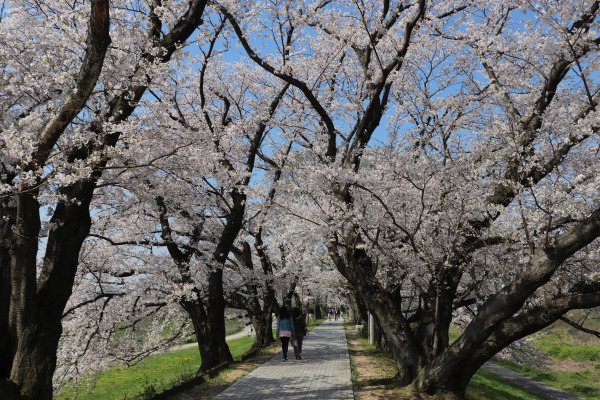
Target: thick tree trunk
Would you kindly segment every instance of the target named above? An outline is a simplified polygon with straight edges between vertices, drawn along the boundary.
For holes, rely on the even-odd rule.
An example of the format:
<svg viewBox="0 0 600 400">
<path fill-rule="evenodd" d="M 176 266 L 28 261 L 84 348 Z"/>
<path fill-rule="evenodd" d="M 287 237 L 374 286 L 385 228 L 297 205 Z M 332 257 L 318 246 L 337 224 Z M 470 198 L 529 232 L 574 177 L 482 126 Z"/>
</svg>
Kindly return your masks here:
<svg viewBox="0 0 600 400">
<path fill-rule="evenodd" d="M 202 335 L 198 337 L 198 343 L 200 348 L 201 358 L 201 365 L 199 370 L 200 374 L 224 363 L 233 361 L 233 359 L 226 341 L 225 318 L 225 302 L 223 292 L 223 274 L 222 269 L 218 268 L 210 272 L 208 282 L 209 288 L 206 318 L 202 331 Z"/>
<path fill-rule="evenodd" d="M 268 297 L 264 302 L 263 308 L 260 312 L 260 320 L 259 325 L 254 325 L 255 332 L 256 336 L 255 341 L 252 347 L 254 349 L 263 348 L 268 346 L 274 342 L 272 325 L 273 321 L 273 313 L 274 305 L 272 301 Z"/>
<path fill-rule="evenodd" d="M 12 234 L 12 227 L 14 224 L 16 209 L 12 203 L 11 199 L 4 199 L 0 205 L 0 382 L 7 380 L 10 376 L 12 361 L 16 347 L 15 340 L 8 335 L 10 300 L 11 293 L 10 274 L 10 256 L 9 249 L 11 248 Z M 7 395 L 3 396 L 0 388 L 0 398 L 8 398 Z"/>
<path fill-rule="evenodd" d="M 269 322 L 262 312 L 258 315 L 252 314 L 252 323 L 255 334 L 255 339 L 253 344 L 251 350 L 257 350 L 265 347 L 269 345 L 273 342 L 272 328 Z"/>
<path fill-rule="evenodd" d="M 401 299 L 399 293 L 393 294 L 388 292 L 380 286 L 375 278 L 375 270 L 371 260 L 365 252 L 359 248 L 353 248 L 345 258 L 351 262 L 347 263 L 334 249 L 330 248 L 330 254 L 338 269 L 351 285 L 358 300 L 363 301 L 368 308 L 381 332 L 385 336 L 388 347 L 397 367 L 399 384 L 409 385 L 416 376 L 418 367 L 426 362 L 418 342 L 412 334 L 410 325 L 401 312 Z"/>
<path fill-rule="evenodd" d="M 323 317 L 321 306 L 318 301 L 316 301 L 314 307 L 314 315 L 315 319 L 322 319 Z"/>
<path fill-rule="evenodd" d="M 19 399 L 51 400 L 53 391 L 52 386 L 52 379 L 56 364 L 56 354 L 62 330 L 61 322 L 52 318 L 48 318 L 38 314 L 31 318 L 29 323 L 25 325 L 19 340 L 19 346 L 14 356 L 11 380 L 19 389 L 20 394 Z"/>
<path fill-rule="evenodd" d="M 271 326 L 272 322 L 272 304 L 267 300 L 264 301 L 264 305 L 262 308 L 257 298 L 254 298 L 253 300 L 244 304 L 250 316 L 252 325 L 255 333 L 255 338 L 251 350 L 257 350 L 265 347 L 269 345 L 273 342 L 273 338 Z"/>
<path fill-rule="evenodd" d="M 352 320 L 355 324 L 362 325 L 366 325 L 368 320 L 368 312 L 366 307 L 362 299 L 357 296 L 351 291 L 349 295 L 349 301 L 351 309 L 351 317 L 354 319 Z"/>
<path fill-rule="evenodd" d="M 4 341 L 3 356 L 8 356 L 8 361 L 3 360 L 3 370 L 10 361 L 9 387 L 18 388 L 18 399 L 50 400 L 52 396 L 52 379 L 56 364 L 56 354 L 62 330 L 61 320 L 64 308 L 71 294 L 74 277 L 77 269 L 79 252 L 90 228 L 89 204 L 91 186 L 87 184 L 78 184 L 64 191 L 67 196 L 79 200 L 58 204 L 51 221 L 54 227 L 49 234 L 44 260 L 40 276 L 36 278 L 38 242 L 37 236 L 40 228 L 39 205 L 33 194 L 22 194 L 18 196 L 16 217 L 14 227 L 15 234 L 10 249 L 10 284 L 11 294 L 8 324 Z"/>
<path fill-rule="evenodd" d="M 212 333 L 220 329 L 213 324 L 205 310 L 204 305 L 199 301 L 187 301 L 180 303 L 191 318 L 194 329 L 201 358 L 201 365 L 198 371 L 198 375 L 226 362 L 232 361 L 232 357 L 224 337 L 224 318 L 223 321 L 223 343 Z"/>
<path fill-rule="evenodd" d="M 248 282 L 246 285 L 248 293 L 251 293 L 250 300 L 241 296 L 231 296 L 230 301 L 234 303 L 236 307 L 246 309 L 250 315 L 255 334 L 255 340 L 252 347 L 252 350 L 260 349 L 269 345 L 273 342 L 273 336 L 271 327 L 272 321 L 272 314 L 276 302 L 275 293 L 269 282 L 265 282 L 265 287 L 260 291 L 254 283 Z M 247 242 L 243 240 L 241 249 L 234 250 L 234 254 L 245 266 L 249 270 L 254 270 L 251 245 Z M 261 248 L 262 241 L 260 235 L 261 234 L 257 234 L 256 246 L 265 274 L 268 275 L 272 274 L 272 266 Z M 264 292 L 262 307 L 259 300 L 260 292 Z"/>
</svg>

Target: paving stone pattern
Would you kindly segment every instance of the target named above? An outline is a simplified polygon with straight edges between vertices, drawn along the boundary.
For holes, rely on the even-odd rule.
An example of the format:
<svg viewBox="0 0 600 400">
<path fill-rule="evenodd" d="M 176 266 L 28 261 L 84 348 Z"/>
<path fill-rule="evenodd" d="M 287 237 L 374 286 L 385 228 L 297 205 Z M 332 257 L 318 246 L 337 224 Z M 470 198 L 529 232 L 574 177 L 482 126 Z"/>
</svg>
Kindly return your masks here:
<svg viewBox="0 0 600 400">
<path fill-rule="evenodd" d="M 239 380 L 212 400 L 273 400 L 277 399 L 288 400 L 354 400 L 350 374 L 350 364 L 346 340 L 342 320 L 325 322 L 311 331 L 304 340 L 303 347 L 302 360 L 296 360 L 293 353 L 293 346 L 289 346 L 288 361 L 283 361 L 281 352 L 275 357 L 245 377 Z"/>
</svg>

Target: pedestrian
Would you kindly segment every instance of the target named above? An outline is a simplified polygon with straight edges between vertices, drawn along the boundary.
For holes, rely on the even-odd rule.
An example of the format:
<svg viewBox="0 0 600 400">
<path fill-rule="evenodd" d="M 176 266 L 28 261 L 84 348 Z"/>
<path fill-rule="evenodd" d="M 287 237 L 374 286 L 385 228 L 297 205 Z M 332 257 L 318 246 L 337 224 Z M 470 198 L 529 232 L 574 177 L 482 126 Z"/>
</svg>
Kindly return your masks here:
<svg viewBox="0 0 600 400">
<path fill-rule="evenodd" d="M 301 311 L 298 307 L 294 307 L 292 311 L 293 322 L 295 329 L 295 337 L 292 341 L 294 352 L 296 359 L 301 360 L 302 358 L 302 349 L 303 339 L 305 335 L 305 331 L 306 327 L 305 316 L 301 312 Z"/>
<path fill-rule="evenodd" d="M 289 312 L 285 306 L 281 306 L 279 316 L 277 320 L 276 337 L 281 339 L 283 355 L 283 361 L 287 361 L 288 346 L 291 338 L 295 336 L 295 332 L 294 323 L 292 318 Z"/>
</svg>

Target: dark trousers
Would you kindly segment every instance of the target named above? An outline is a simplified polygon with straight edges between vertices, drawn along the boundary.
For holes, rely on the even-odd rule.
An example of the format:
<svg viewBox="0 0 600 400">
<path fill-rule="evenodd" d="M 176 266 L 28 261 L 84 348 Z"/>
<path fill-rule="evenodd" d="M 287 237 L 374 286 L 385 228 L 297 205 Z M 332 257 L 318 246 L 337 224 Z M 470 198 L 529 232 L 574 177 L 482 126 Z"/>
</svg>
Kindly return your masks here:
<svg viewBox="0 0 600 400">
<path fill-rule="evenodd" d="M 287 358 L 288 348 L 289 343 L 291 338 L 289 337 L 280 337 L 282 345 L 283 355 L 284 358 Z"/>
<path fill-rule="evenodd" d="M 297 339 L 297 346 L 294 346 L 294 353 L 295 357 L 301 356 L 302 350 L 302 346 L 304 335 L 302 334 L 296 334 L 295 338 Z"/>
</svg>

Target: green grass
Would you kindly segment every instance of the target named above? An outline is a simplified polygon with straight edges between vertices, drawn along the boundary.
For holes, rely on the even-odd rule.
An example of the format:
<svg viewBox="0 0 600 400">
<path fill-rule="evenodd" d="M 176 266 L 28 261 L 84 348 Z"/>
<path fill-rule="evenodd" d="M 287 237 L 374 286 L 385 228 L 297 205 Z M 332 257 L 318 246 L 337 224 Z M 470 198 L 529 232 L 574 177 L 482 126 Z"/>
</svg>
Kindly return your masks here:
<svg viewBox="0 0 600 400">
<path fill-rule="evenodd" d="M 596 364 L 597 367 L 592 370 L 587 370 L 572 372 L 557 372 L 547 369 L 543 370 L 521 365 L 509 361 L 497 360 L 498 364 L 510 369 L 523 375 L 528 376 L 535 380 L 576 395 L 585 399 L 596 399 L 600 400 L 600 367 Z"/>
<path fill-rule="evenodd" d="M 480 369 L 473 377 L 467 389 L 466 394 L 467 399 L 474 400 L 541 400 L 546 399 L 513 384 L 506 380 L 486 370 Z"/>
<path fill-rule="evenodd" d="M 508 361 L 499 360 L 497 363 L 514 371 L 530 377 L 536 380 L 587 399 L 595 399 L 600 400 L 600 347 L 598 340 L 590 335 L 577 331 L 562 321 L 558 321 L 541 334 L 537 334 L 532 344 L 547 355 L 562 361 L 573 361 L 579 363 L 576 370 L 566 372 L 547 369 L 540 369 L 518 364 Z M 596 321 L 590 320 L 590 327 L 595 328 Z M 587 365 L 586 370 L 581 367 Z"/>
<path fill-rule="evenodd" d="M 596 362 L 600 362 L 600 346 L 580 343 L 572 343 L 573 336 L 565 333 L 546 333 L 548 334 L 541 335 L 534 341 L 534 346 L 541 350 L 546 354 L 560 360 L 566 360 L 568 359 L 576 361 L 585 362 L 589 361 Z"/>
<path fill-rule="evenodd" d="M 311 319 L 307 325 L 308 328 L 311 329 L 319 325 L 325 321 L 325 319 L 323 318 L 319 319 Z"/>
<path fill-rule="evenodd" d="M 480 369 L 471 380 L 466 392 L 466 398 L 470 400 L 544 400 L 544 398 L 522 388 L 486 370 Z M 389 353 L 378 351 L 375 346 L 369 345 L 367 340 L 358 338 L 359 342 L 362 342 L 364 349 L 357 351 L 350 348 L 350 355 L 362 354 L 374 358 L 379 366 L 384 372 L 382 377 L 393 377 L 396 372 L 396 367 Z M 362 384 L 358 380 L 358 372 L 351 360 L 351 375 L 354 386 Z"/>
<path fill-rule="evenodd" d="M 245 327 L 245 325 L 243 321 L 239 319 L 235 319 L 233 320 L 229 320 L 225 321 L 226 336 L 227 335 L 231 335 L 242 331 Z"/>
<path fill-rule="evenodd" d="M 533 336 L 535 340 L 531 344 L 547 355 L 561 361 L 570 362 L 567 366 L 572 366 L 573 371 L 568 372 L 556 371 L 547 368 L 543 369 L 521 365 L 509 361 L 499 360 L 495 362 L 516 372 L 559 389 L 576 395 L 585 399 L 600 400 L 600 342 L 592 336 L 576 330 L 569 325 L 561 321 L 557 321 L 541 333 Z M 593 329 L 600 327 L 600 321 L 591 319 L 586 322 L 586 327 Z M 583 315 L 583 311 L 573 312 L 573 318 L 577 319 Z M 474 378 L 472 384 L 477 382 Z M 453 335 L 454 330 L 451 334 L 451 340 Z"/>
<path fill-rule="evenodd" d="M 98 379 L 92 382 L 85 382 L 79 388 L 67 387 L 55 399 L 60 400 L 76 399 L 81 400 L 93 400 L 142 399 L 165 390 L 189 379 L 195 375 L 201 363 L 198 347 L 194 347 L 151 356 L 138 365 L 130 367 L 115 367 L 98 375 Z M 227 342 L 234 359 L 238 359 L 249 350 L 253 342 L 253 338 L 245 337 Z"/>
</svg>

